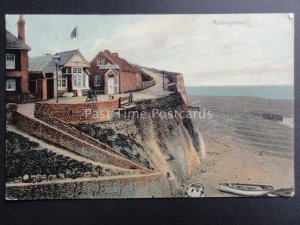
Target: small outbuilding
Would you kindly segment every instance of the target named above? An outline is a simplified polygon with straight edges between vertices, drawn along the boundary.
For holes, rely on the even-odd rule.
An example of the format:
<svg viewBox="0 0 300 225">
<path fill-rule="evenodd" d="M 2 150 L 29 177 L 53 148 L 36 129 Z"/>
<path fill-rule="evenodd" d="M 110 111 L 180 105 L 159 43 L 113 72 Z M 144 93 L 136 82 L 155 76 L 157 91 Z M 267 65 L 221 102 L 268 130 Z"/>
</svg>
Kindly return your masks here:
<svg viewBox="0 0 300 225">
<path fill-rule="evenodd" d="M 131 64 L 124 59 L 118 56 L 118 53 L 112 53 L 107 50 L 98 53 L 90 63 L 90 69 L 89 67 L 90 75 L 90 87 L 100 93 L 105 94 L 116 94 L 129 92 L 133 91 L 142 90 L 143 84 L 141 73 L 138 67 Z"/>
<path fill-rule="evenodd" d="M 87 69 L 89 68 L 89 64 L 79 50 L 73 50 L 71 51 L 60 52 L 56 54 L 60 57 L 60 64 L 58 72 L 58 83 L 56 83 L 56 67 L 53 62 L 54 55 L 48 54 L 47 55 L 29 58 L 29 64 L 30 92 L 35 94 L 39 100 L 50 99 L 56 97 L 57 89 L 58 85 L 58 90 L 59 96 L 69 95 L 68 96 L 76 95 L 80 96 L 83 95 L 90 89 L 89 84 L 89 73 Z"/>
</svg>

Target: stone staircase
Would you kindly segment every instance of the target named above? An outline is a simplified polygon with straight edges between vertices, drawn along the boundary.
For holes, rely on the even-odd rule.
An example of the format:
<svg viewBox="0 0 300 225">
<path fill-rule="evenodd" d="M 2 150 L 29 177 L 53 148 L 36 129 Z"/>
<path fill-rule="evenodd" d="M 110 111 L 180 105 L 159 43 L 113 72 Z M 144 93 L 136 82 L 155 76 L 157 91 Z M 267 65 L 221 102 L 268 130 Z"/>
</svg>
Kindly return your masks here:
<svg viewBox="0 0 300 225">
<path fill-rule="evenodd" d="M 122 154 L 117 151 L 116 151 L 106 144 L 92 137 L 77 129 L 74 125 L 75 124 L 65 122 L 59 119 L 46 115 L 42 115 L 35 113 L 34 116 L 32 114 L 32 118 L 40 120 L 48 124 L 66 132 L 74 136 L 91 144 L 107 151 L 134 162 L 135 163 L 139 164 L 138 162 L 134 161 L 134 159 L 129 158 L 129 156 Z"/>
<path fill-rule="evenodd" d="M 94 166 L 99 166 L 103 168 L 108 169 L 114 174 L 135 174 L 140 172 L 140 170 L 134 170 L 126 169 L 119 167 L 95 161 L 80 155 L 71 152 L 66 150 L 66 149 L 56 146 L 54 146 L 42 140 L 30 135 L 27 133 L 15 127 L 14 125 L 9 124 L 6 126 L 6 130 L 20 135 L 25 138 L 26 138 L 31 142 L 37 143 L 40 147 L 48 150 L 56 154 L 56 155 L 60 155 L 83 163 L 89 163 L 93 165 Z"/>
<path fill-rule="evenodd" d="M 81 156 L 89 159 L 94 161 L 128 170 L 136 170 L 136 172 L 143 173 L 154 172 L 144 167 L 126 158 L 115 152 L 108 146 L 102 143 L 97 140 L 90 137 L 58 120 L 51 120 L 51 122 L 47 123 L 30 115 L 30 116 L 23 114 L 17 110 L 12 112 L 8 112 L 9 115 L 8 120 L 14 127 L 32 136 L 42 140 L 55 146 L 61 147 Z"/>
</svg>

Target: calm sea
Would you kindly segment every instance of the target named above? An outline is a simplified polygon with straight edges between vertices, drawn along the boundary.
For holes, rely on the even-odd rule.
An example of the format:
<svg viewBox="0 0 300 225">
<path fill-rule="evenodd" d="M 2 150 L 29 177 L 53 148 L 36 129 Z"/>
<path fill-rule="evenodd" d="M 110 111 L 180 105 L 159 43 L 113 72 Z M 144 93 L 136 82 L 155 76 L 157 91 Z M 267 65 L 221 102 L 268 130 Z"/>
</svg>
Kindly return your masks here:
<svg viewBox="0 0 300 225">
<path fill-rule="evenodd" d="M 192 95 L 213 96 L 249 96 L 265 98 L 270 99 L 294 99 L 294 87 L 292 86 L 187 86 L 186 89 L 188 95 Z"/>
</svg>

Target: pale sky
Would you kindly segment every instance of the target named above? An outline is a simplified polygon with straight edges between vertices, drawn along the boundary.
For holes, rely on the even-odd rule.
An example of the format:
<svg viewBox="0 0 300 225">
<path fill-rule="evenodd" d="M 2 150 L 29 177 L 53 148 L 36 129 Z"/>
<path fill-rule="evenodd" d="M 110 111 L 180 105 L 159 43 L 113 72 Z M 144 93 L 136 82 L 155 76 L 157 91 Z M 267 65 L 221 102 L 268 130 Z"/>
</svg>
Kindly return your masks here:
<svg viewBox="0 0 300 225">
<path fill-rule="evenodd" d="M 178 72 L 184 74 L 185 84 L 190 86 L 195 85 L 207 86 L 208 85 L 293 85 L 294 81 L 294 19 L 292 14 L 222 14 L 214 15 L 202 14 L 200 15 L 23 15 L 26 22 L 26 43 L 33 49 L 29 52 L 29 56 L 36 56 L 79 48 L 83 55 L 90 61 L 99 51 L 107 49 L 113 52 L 118 52 L 120 56 L 133 63 L 148 67 Z M 6 15 L 6 29 L 17 36 L 17 25 L 18 15 Z M 70 38 L 71 31 L 78 25 L 79 35 L 79 40 Z"/>
</svg>

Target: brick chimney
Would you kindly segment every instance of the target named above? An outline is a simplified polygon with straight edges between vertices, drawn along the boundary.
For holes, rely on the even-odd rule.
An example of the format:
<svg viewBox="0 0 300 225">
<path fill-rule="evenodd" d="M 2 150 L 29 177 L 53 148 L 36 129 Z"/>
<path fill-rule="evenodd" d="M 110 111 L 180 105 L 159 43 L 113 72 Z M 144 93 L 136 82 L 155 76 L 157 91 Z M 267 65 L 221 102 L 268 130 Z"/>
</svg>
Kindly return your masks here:
<svg viewBox="0 0 300 225">
<path fill-rule="evenodd" d="M 23 15 L 21 15 L 20 14 L 19 19 L 17 23 L 18 27 L 18 38 L 25 42 L 25 22 L 23 18 Z"/>
</svg>

